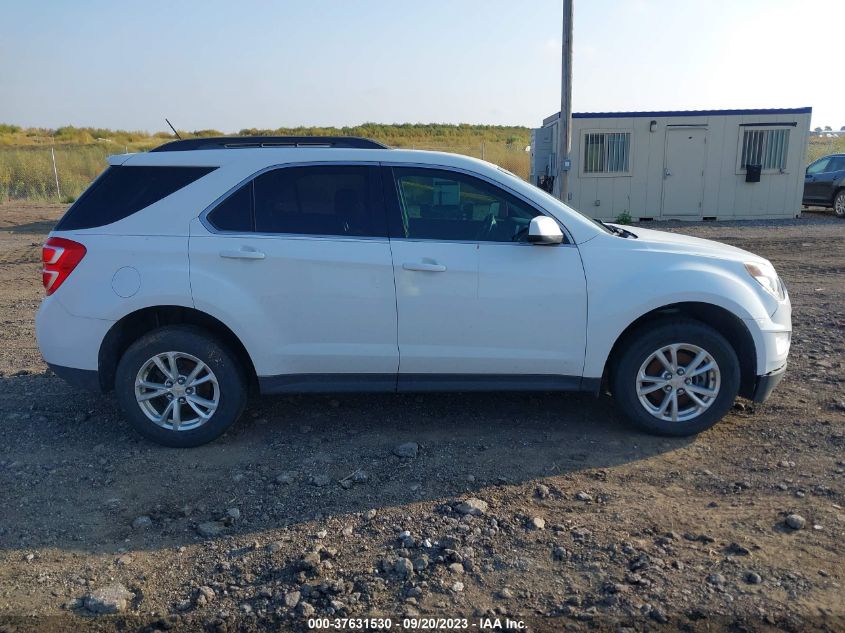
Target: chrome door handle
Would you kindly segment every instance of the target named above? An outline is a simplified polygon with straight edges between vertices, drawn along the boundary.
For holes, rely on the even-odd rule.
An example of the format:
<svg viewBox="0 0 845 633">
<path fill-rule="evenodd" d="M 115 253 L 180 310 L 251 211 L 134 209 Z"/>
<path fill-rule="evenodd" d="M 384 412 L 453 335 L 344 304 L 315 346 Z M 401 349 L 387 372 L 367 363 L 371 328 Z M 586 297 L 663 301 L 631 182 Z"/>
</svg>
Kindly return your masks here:
<svg viewBox="0 0 845 633">
<path fill-rule="evenodd" d="M 265 253 L 256 250 L 241 249 L 237 250 L 223 250 L 219 252 L 220 257 L 226 258 L 237 259 L 259 260 L 265 258 Z"/>
<path fill-rule="evenodd" d="M 448 269 L 445 265 L 430 263 L 403 263 L 402 267 L 406 270 L 412 271 L 435 272 L 444 272 Z"/>
</svg>

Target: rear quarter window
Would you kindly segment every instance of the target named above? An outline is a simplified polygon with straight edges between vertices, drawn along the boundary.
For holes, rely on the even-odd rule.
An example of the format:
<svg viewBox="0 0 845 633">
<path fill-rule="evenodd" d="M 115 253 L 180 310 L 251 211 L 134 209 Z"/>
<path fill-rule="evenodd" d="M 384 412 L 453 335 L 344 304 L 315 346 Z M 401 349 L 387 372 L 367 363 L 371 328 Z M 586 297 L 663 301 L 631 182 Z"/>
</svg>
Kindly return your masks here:
<svg viewBox="0 0 845 633">
<path fill-rule="evenodd" d="M 69 209 L 56 226 L 54 230 L 76 230 L 93 228 L 106 225 L 125 218 L 157 202 L 190 184 L 214 170 L 214 167 L 138 166 L 110 166 L 82 195 Z"/>
</svg>

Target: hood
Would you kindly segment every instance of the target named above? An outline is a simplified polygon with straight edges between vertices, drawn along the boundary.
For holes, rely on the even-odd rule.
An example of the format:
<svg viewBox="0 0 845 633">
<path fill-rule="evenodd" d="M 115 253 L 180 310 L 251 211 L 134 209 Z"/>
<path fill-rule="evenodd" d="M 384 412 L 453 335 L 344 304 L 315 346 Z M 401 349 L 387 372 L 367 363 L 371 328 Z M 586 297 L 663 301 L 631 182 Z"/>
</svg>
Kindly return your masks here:
<svg viewBox="0 0 845 633">
<path fill-rule="evenodd" d="M 715 241 L 673 233 L 638 227 L 625 227 L 639 238 L 631 241 L 636 243 L 637 247 L 651 250 L 684 254 L 690 254 L 742 262 L 753 261 L 768 261 L 759 256 L 739 248 Z"/>
</svg>

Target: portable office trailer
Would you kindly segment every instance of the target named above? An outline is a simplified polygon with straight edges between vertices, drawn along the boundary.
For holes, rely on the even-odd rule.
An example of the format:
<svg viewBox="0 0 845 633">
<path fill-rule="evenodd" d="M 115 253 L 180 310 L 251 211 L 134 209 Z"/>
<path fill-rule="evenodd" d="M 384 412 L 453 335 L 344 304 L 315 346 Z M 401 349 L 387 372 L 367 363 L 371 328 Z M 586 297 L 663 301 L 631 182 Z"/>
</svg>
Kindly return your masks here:
<svg viewBox="0 0 845 633">
<path fill-rule="evenodd" d="M 811 107 L 782 109 L 585 113 L 573 113 L 571 160 L 565 203 L 597 219 L 612 220 L 626 213 L 635 220 L 658 219 L 743 219 L 790 218 L 800 215 Z M 559 113 L 545 119 L 542 127 L 532 130 L 531 159 L 531 181 L 560 197 L 557 168 Z"/>
</svg>

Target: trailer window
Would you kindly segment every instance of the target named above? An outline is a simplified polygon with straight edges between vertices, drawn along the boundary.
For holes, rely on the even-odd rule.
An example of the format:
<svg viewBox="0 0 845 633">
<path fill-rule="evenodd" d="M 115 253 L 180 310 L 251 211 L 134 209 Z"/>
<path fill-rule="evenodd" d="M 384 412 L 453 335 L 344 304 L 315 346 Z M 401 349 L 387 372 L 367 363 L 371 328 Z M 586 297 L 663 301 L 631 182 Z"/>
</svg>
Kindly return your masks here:
<svg viewBox="0 0 845 633">
<path fill-rule="evenodd" d="M 582 169 L 583 174 L 630 174 L 630 152 L 631 132 L 592 132 L 588 131 L 583 133 L 582 140 L 582 154 L 583 158 Z"/>
<path fill-rule="evenodd" d="M 740 170 L 745 170 L 748 165 L 760 165 L 764 171 L 781 171 L 785 169 L 786 165 L 790 129 L 766 128 L 751 128 L 743 130 L 739 158 L 739 164 Z"/>
</svg>

